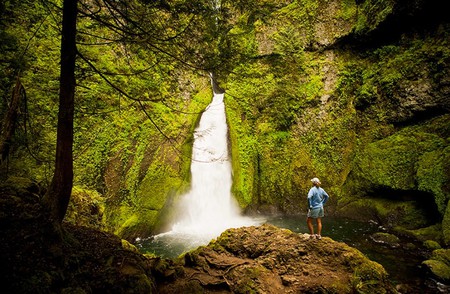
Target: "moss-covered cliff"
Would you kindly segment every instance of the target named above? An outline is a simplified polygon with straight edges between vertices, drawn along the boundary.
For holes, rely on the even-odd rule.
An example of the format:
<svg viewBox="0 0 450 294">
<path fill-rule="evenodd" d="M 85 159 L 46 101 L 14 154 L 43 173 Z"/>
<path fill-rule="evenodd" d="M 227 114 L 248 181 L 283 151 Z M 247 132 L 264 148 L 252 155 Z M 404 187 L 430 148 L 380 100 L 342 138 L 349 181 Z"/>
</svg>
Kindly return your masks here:
<svg viewBox="0 0 450 294">
<path fill-rule="evenodd" d="M 328 210 L 352 217 L 374 218 L 388 225 L 401 225 L 410 229 L 428 226 L 441 221 L 444 216 L 449 198 L 449 128 L 450 124 L 449 73 L 449 24 L 442 12 L 441 3 L 394 1 L 292 1 L 240 14 L 234 30 L 246 35 L 246 43 L 240 46 L 253 48 L 246 60 L 234 67 L 231 74 L 221 76 L 223 86 L 226 90 L 226 101 L 233 155 L 234 177 L 234 193 L 243 207 L 282 211 L 288 213 L 298 213 L 306 210 L 305 196 L 310 185 L 309 179 L 316 175 L 321 178 L 324 187 L 332 197 Z M 236 37 L 231 31 L 228 37 Z"/>
<path fill-rule="evenodd" d="M 73 155 L 74 159 L 74 187 L 66 221 L 106 229 L 125 237 L 151 233 L 156 227 L 164 208 L 180 190 L 185 190 L 189 179 L 191 134 L 200 114 L 212 98 L 207 66 L 209 55 L 216 45 L 200 46 L 200 39 L 211 40 L 215 33 L 203 29 L 212 21 L 210 3 L 195 5 L 189 2 L 165 3 L 117 2 L 111 3 L 97 2 L 88 4 L 79 1 L 80 15 L 77 24 L 77 41 L 76 82 Z M 58 106 L 61 10 L 58 5 L 51 6 L 33 1 L 15 1 L 1 3 L 0 16 L 1 71 L 0 78 L 0 145 L 9 147 L 1 150 L 0 169 L 0 182 L 12 177 L 26 177 L 45 186 L 50 182 L 54 165 Z M 17 79 L 21 89 L 14 117 L 10 114 L 11 89 Z M 114 21 L 117 16 L 113 11 L 121 11 L 130 6 L 122 16 L 127 18 L 127 26 L 117 27 Z M 4 131 L 4 126 L 12 126 L 10 130 Z M 91 4 L 98 7 L 92 10 Z"/>
<path fill-rule="evenodd" d="M 174 54 L 191 53 L 182 63 L 132 43 L 114 42 L 105 46 L 89 46 L 96 41 L 94 34 L 116 37 L 114 33 L 83 19 L 79 23 L 79 30 L 93 33 L 80 35 L 78 49 L 85 60 L 78 59 L 74 156 L 75 188 L 67 220 L 105 228 L 127 238 L 154 232 L 169 214 L 177 196 L 188 187 L 192 132 L 201 112 L 212 97 L 208 76 L 192 67 L 186 70 L 186 61 L 213 70 L 221 87 L 226 90 L 226 103 L 233 160 L 234 180 L 233 192 L 241 206 L 248 211 L 298 213 L 306 211 L 305 196 L 313 176 L 318 176 L 332 198 L 328 205 L 329 211 L 356 218 L 372 218 L 406 233 L 420 234 L 416 229 L 428 229 L 436 239 L 450 245 L 449 173 L 450 84 L 449 75 L 449 24 L 442 1 L 370 0 L 277 1 L 273 0 L 223 1 L 217 10 L 187 3 L 171 3 L 157 8 L 173 15 L 171 25 L 193 23 L 180 33 Z M 20 126 L 13 139 L 8 162 L 2 161 L 2 181 L 10 176 L 27 177 L 45 185 L 51 178 L 54 153 L 58 72 L 58 30 L 47 17 L 49 7 L 23 2 L 18 10 L 9 5 L 4 8 L 15 12 L 16 22 L 2 22 L 2 78 L 0 111 L 3 116 L 8 108 L 8 97 L 14 74 L 19 71 L 28 100 L 18 121 Z M 142 104 L 130 98 L 140 97 Z M 95 69 L 84 60 L 93 61 Z"/>
</svg>

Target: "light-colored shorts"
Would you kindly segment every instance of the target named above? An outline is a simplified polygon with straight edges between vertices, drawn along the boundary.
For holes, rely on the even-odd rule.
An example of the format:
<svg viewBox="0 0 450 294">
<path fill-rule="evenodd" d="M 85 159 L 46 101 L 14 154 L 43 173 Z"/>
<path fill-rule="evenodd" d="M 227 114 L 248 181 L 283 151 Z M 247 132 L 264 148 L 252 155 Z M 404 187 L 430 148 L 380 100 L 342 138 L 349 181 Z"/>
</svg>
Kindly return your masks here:
<svg viewBox="0 0 450 294">
<path fill-rule="evenodd" d="M 324 217 L 324 211 L 323 207 L 319 207 L 321 208 L 309 209 L 308 212 L 307 217 L 314 218 L 319 218 Z"/>
</svg>

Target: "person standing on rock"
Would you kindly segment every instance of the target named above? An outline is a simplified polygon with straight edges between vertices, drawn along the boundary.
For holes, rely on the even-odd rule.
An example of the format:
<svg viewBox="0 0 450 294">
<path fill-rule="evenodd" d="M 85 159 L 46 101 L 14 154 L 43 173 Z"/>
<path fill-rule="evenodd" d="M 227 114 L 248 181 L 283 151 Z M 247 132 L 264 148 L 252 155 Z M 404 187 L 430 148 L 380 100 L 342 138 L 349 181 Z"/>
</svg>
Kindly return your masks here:
<svg viewBox="0 0 450 294">
<path fill-rule="evenodd" d="M 313 187 L 309 190 L 308 195 L 308 207 L 307 222 L 308 228 L 310 232 L 310 238 L 314 238 L 321 239 L 321 235 L 322 225 L 321 218 L 324 217 L 324 211 L 323 206 L 328 200 L 329 196 L 324 189 L 320 187 L 321 184 L 319 179 L 315 177 L 310 181 L 313 183 Z M 314 234 L 313 219 L 316 219 L 317 227 L 317 234 Z"/>
</svg>

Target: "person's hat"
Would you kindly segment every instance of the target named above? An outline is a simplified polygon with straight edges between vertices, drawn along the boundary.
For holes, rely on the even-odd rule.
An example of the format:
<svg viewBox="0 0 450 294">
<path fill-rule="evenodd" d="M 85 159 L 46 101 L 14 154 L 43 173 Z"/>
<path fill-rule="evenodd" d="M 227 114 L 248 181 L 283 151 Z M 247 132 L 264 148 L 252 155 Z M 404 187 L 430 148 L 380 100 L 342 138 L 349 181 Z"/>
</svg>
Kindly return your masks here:
<svg viewBox="0 0 450 294">
<path fill-rule="evenodd" d="M 320 180 L 316 177 L 312 179 L 311 178 L 311 182 L 316 183 L 320 183 Z"/>
</svg>

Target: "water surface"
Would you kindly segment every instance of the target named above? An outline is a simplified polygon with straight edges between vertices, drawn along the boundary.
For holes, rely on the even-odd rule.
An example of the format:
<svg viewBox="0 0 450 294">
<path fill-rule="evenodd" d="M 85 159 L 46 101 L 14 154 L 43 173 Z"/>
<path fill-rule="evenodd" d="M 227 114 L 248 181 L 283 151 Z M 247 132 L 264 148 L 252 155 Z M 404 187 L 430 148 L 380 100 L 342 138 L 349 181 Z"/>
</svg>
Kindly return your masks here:
<svg viewBox="0 0 450 294">
<path fill-rule="evenodd" d="M 345 242 L 346 244 L 359 250 L 372 260 L 381 264 L 389 274 L 390 278 L 394 284 L 406 284 L 409 290 L 407 293 L 448 293 L 449 289 L 448 286 L 438 283 L 426 275 L 421 263 L 424 259 L 424 251 L 420 244 L 414 243 L 409 240 L 401 240 L 399 248 L 392 248 L 387 245 L 375 243 L 370 237 L 373 233 L 385 230 L 373 222 L 361 222 L 344 218 L 326 217 L 322 219 L 323 226 L 322 235 L 329 237 L 336 241 Z M 204 245 L 208 244 L 210 240 L 199 238 L 193 235 L 167 234 L 162 234 L 135 242 L 137 246 L 143 252 L 149 252 L 165 258 L 175 258 L 183 253 Z M 293 217 L 285 216 L 279 216 L 275 217 L 265 217 L 266 223 L 272 224 L 279 227 L 288 229 L 297 233 L 308 233 L 308 229 L 306 223 L 306 216 L 297 216 Z"/>
</svg>

